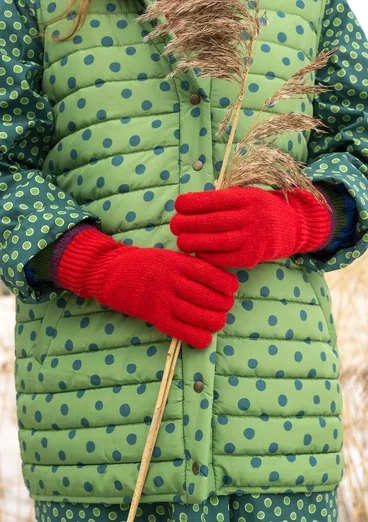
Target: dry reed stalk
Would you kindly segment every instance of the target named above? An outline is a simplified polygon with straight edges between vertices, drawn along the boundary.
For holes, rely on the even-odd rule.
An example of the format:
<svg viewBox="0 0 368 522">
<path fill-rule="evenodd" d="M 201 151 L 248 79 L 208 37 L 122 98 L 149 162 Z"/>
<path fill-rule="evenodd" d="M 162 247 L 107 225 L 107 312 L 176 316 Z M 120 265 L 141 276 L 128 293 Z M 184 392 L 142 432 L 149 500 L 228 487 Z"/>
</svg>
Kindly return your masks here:
<svg viewBox="0 0 368 522">
<path fill-rule="evenodd" d="M 153 21 L 158 18 L 163 20 L 145 39 L 150 40 L 154 38 L 176 36 L 167 45 L 164 52 L 180 58 L 175 69 L 167 78 L 190 68 L 200 68 L 201 76 L 240 82 L 240 90 L 236 99 L 229 107 L 226 115 L 219 127 L 218 134 L 222 134 L 232 119 L 232 126 L 220 174 L 216 184 L 216 190 L 236 184 L 240 186 L 257 182 L 277 186 L 282 189 L 298 186 L 315 194 L 317 199 L 324 199 L 305 175 L 301 164 L 282 151 L 262 142 L 275 135 L 319 129 L 324 131 L 320 121 L 307 116 L 289 114 L 269 117 L 261 123 L 254 122 L 251 128 L 235 150 L 232 167 L 228 168 L 251 65 L 254 48 L 262 28 L 262 18 L 266 20 L 266 14 L 260 15 L 260 0 L 161 0 L 150 5 L 146 13 L 138 18 L 140 22 Z M 148 471 L 165 406 L 172 380 L 181 342 L 173 339 L 170 346 L 150 431 L 146 442 L 136 485 L 128 517 L 128 522 L 134 521 Z M 283 100 L 322 92 L 327 89 L 306 83 L 305 76 L 322 67 L 328 62 L 331 53 L 321 53 L 313 63 L 295 73 L 289 81 L 265 102 L 264 106 L 257 118 L 271 105 Z M 249 149 L 243 154 L 244 146 Z"/>
<path fill-rule="evenodd" d="M 173 378 L 178 357 L 181 347 L 181 341 L 172 339 L 168 353 L 158 396 L 150 428 L 143 453 L 137 480 L 128 516 L 127 522 L 134 522 L 148 472 L 152 456 L 159 431 L 165 407 Z"/>
</svg>

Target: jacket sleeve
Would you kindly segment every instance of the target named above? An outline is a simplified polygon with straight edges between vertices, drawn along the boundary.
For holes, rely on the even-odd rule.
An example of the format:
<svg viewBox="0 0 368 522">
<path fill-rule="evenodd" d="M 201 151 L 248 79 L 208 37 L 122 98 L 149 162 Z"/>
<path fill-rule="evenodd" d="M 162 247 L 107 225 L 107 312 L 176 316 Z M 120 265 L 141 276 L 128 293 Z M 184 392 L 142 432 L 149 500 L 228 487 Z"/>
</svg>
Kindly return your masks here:
<svg viewBox="0 0 368 522">
<path fill-rule="evenodd" d="M 54 176 L 43 171 L 42 166 L 51 144 L 53 125 L 52 103 L 42 91 L 43 51 L 41 39 L 36 37 L 38 29 L 33 7 L 22 1 L 7 2 L 0 0 L 1 39 L 0 44 L 0 77 L 1 81 L 0 96 L 0 277 L 13 293 L 27 303 L 48 299 L 60 291 L 50 283 L 40 286 L 31 277 L 27 278 L 27 263 L 48 245 L 78 223 L 85 220 L 97 220 L 98 218 L 78 205 L 71 197 L 56 186 Z"/>
<path fill-rule="evenodd" d="M 306 173 L 314 182 L 324 188 L 333 204 L 337 221 L 337 233 L 327 248 L 317 253 L 298 255 L 294 261 L 312 270 L 331 271 L 348 266 L 365 252 L 368 247 L 368 105 L 367 95 L 368 45 L 363 31 L 348 5 L 347 0 L 327 0 L 325 15 L 322 25 L 320 50 L 340 47 L 327 66 L 317 74 L 316 82 L 329 86 L 331 90 L 316 97 L 314 101 L 315 115 L 328 125 L 328 134 L 312 134 L 309 144 L 309 158 Z"/>
</svg>

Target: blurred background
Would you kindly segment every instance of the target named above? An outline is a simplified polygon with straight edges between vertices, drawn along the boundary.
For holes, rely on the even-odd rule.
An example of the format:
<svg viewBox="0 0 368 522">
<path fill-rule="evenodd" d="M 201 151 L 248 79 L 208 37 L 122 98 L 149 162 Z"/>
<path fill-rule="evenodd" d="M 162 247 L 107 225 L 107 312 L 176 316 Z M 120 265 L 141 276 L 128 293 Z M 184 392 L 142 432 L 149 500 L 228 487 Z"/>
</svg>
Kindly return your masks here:
<svg viewBox="0 0 368 522">
<path fill-rule="evenodd" d="M 339 489 L 340 501 L 340 513 L 339 522 L 368 522 L 368 323 L 368 254 L 361 259 L 355 262 L 353 266 L 327 276 L 331 291 L 335 318 L 338 328 L 339 347 L 342 361 L 342 372 L 341 379 L 344 390 L 344 410 L 343 419 L 345 427 L 345 474 L 342 485 Z M 14 297 L 6 293 L 0 282 L 0 468 L 0 522 L 34 522 L 33 506 L 22 480 L 21 473 L 15 413 L 14 370 L 14 345 L 13 341 L 14 321 Z M 350 0 L 351 6 L 360 20 L 364 30 L 368 35 L 368 0 Z"/>
</svg>

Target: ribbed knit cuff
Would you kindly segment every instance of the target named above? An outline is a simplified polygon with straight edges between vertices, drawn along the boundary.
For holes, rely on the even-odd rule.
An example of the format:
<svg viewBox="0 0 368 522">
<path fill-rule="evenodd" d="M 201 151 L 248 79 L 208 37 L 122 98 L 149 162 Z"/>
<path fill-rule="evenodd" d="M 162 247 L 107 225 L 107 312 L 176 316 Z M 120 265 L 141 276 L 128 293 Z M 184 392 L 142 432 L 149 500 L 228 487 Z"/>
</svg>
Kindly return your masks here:
<svg viewBox="0 0 368 522">
<path fill-rule="evenodd" d="M 302 227 L 300 231 L 300 244 L 297 250 L 300 253 L 312 252 L 321 249 L 321 246 L 325 245 L 331 233 L 331 223 L 330 212 L 325 203 L 318 201 L 311 193 L 300 190 L 295 195 L 300 207 L 300 216 L 304 216 L 301 221 Z"/>
<path fill-rule="evenodd" d="M 74 238 L 80 233 L 86 230 L 95 228 L 91 225 L 83 222 L 78 224 L 72 228 L 57 240 L 54 245 L 49 259 L 49 267 L 50 277 L 56 286 L 61 286 L 58 276 L 58 269 L 60 261 L 65 250 L 69 245 Z"/>
<path fill-rule="evenodd" d="M 50 269 L 50 264 L 53 251 L 55 247 L 55 243 L 51 243 L 53 244 L 48 245 L 42 250 L 33 258 L 29 262 L 28 264 L 32 271 L 32 274 L 36 282 L 50 282 L 52 281 Z"/>
<path fill-rule="evenodd" d="M 113 239 L 92 227 L 89 227 L 76 234 L 63 251 L 58 264 L 56 279 L 61 287 L 66 289 L 82 297 L 89 298 L 94 298 L 104 305 L 103 290 L 106 271 L 108 270 L 110 258 L 114 256 L 116 249 L 121 248 L 133 248 L 123 246 Z"/>
<path fill-rule="evenodd" d="M 342 194 L 335 190 L 334 186 L 328 183 L 320 182 L 321 183 L 315 184 L 316 188 L 323 194 L 330 207 L 331 228 L 329 236 L 326 242 L 319 250 L 328 249 L 338 237 L 340 237 L 342 230 L 347 226 L 347 217 L 345 207 L 344 199 Z"/>
</svg>

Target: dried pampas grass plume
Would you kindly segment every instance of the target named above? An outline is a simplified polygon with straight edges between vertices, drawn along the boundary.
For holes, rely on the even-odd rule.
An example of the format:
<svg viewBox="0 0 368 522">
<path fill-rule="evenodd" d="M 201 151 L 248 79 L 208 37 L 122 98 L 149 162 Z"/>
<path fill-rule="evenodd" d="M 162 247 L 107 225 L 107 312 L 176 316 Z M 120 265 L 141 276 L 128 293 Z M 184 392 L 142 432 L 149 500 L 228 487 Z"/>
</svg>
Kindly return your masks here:
<svg viewBox="0 0 368 522">
<path fill-rule="evenodd" d="M 259 2 L 245 0 L 160 0 L 150 5 L 146 13 L 140 17 L 139 21 L 153 21 L 159 17 L 164 20 L 147 36 L 147 40 L 175 35 L 176 37 L 167 44 L 164 54 L 171 54 L 180 59 L 174 72 L 170 75 L 189 68 L 195 69 L 199 68 L 201 76 L 242 82 L 244 75 L 244 62 L 250 60 L 251 52 L 251 42 L 257 38 L 261 29 L 261 21 L 259 15 Z"/>
</svg>

